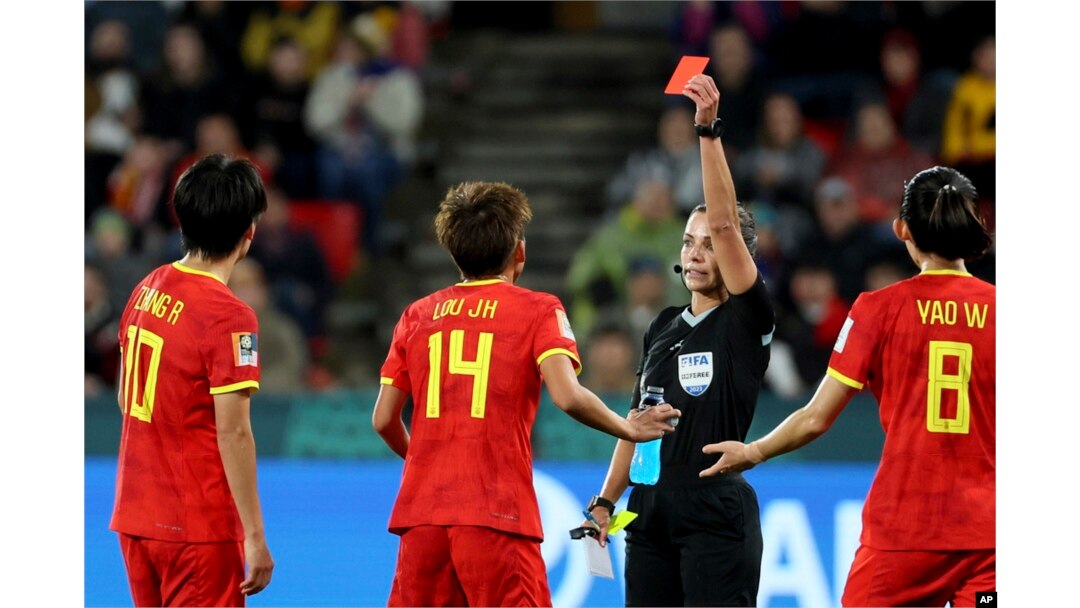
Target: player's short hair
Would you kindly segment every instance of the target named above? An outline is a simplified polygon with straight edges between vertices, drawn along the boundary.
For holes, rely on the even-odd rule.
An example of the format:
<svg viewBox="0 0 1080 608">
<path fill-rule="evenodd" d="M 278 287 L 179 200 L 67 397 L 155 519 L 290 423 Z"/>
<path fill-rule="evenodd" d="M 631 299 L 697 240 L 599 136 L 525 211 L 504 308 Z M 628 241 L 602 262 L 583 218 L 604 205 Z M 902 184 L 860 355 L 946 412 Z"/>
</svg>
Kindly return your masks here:
<svg viewBox="0 0 1080 608">
<path fill-rule="evenodd" d="M 441 202 L 435 221 L 436 236 L 440 244 L 447 249 L 465 278 L 470 279 L 496 275 L 506 267 L 519 241 L 523 240 L 525 227 L 532 218 L 529 202 L 523 192 L 503 182 L 465 182 L 450 188 Z"/>
<path fill-rule="evenodd" d="M 906 222 L 916 245 L 922 251 L 936 254 L 948 260 L 964 259 L 971 260 L 980 258 L 988 251 L 992 243 L 992 236 L 987 228 L 978 206 L 978 197 L 975 187 L 966 176 L 949 167 L 937 166 L 921 171 L 905 183 L 903 198 L 900 207 L 899 217 Z"/>
<path fill-rule="evenodd" d="M 172 202 L 180 225 L 182 251 L 217 260 L 224 259 L 235 250 L 250 226 L 267 208 L 264 185 L 254 165 L 246 159 L 234 159 L 222 154 L 214 154 L 202 158 L 183 173 L 177 182 Z"/>
<path fill-rule="evenodd" d="M 752 213 L 746 207 L 742 202 L 736 202 L 738 216 L 740 225 L 741 235 L 752 258 L 756 259 L 758 240 L 756 232 L 756 223 Z M 696 213 L 706 213 L 706 205 L 700 204 L 693 208 L 690 214 L 691 216 Z"/>
</svg>

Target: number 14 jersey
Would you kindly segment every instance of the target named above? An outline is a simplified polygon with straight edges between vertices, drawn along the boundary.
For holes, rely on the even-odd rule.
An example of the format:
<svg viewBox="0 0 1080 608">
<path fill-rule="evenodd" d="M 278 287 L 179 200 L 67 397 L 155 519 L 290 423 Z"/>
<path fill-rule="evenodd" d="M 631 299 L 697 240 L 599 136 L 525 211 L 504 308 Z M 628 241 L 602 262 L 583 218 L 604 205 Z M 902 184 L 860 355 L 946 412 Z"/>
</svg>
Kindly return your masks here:
<svg viewBox="0 0 1080 608">
<path fill-rule="evenodd" d="M 455 284 L 410 304 L 404 311 L 394 331 L 389 353 L 381 370 L 381 382 L 402 390 L 412 396 L 411 434 L 400 490 L 390 518 L 389 531 L 399 534 L 417 525 L 457 525 L 482 526 L 542 540 L 541 522 L 532 480 L 531 432 L 538 408 L 541 385 L 539 364 L 550 356 L 567 355 L 580 373 L 580 363 L 575 339 L 562 306 L 554 295 L 521 288 L 497 279 Z"/>
</svg>

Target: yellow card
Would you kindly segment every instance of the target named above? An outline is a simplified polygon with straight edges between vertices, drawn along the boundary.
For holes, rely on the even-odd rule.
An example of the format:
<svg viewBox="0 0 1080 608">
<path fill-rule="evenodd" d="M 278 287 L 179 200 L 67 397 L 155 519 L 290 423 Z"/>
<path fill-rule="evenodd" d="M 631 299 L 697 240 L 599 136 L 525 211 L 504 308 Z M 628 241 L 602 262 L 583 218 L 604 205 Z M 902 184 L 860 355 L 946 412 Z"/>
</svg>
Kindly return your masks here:
<svg viewBox="0 0 1080 608">
<path fill-rule="evenodd" d="M 624 510 L 614 515 L 609 524 L 608 535 L 617 533 L 636 518 L 639 514 Z"/>
</svg>

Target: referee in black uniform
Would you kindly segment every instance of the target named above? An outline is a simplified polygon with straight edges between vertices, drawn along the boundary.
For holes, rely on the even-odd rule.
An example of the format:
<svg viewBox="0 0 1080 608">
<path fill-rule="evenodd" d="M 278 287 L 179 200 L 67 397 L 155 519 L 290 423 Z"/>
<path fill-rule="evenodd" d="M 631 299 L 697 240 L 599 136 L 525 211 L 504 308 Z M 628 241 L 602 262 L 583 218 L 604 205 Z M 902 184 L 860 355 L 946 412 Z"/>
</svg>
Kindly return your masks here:
<svg viewBox="0 0 1080 608">
<path fill-rule="evenodd" d="M 755 263 L 756 237 L 752 216 L 738 203 L 721 142 L 722 123 L 716 118 L 720 95 L 711 77 L 697 74 L 689 82 L 682 93 L 696 103 L 695 125 L 701 148 L 705 203 L 691 211 L 681 249 L 681 266 L 676 267 L 691 294 L 690 306 L 665 308 L 648 328 L 632 402 L 636 407 L 645 386 L 663 386 L 665 400 L 683 412 L 677 431 L 663 438 L 661 446 L 661 474 L 656 485 L 634 485 L 627 508 L 639 516 L 627 526 L 626 601 L 628 606 L 754 606 L 759 585 L 762 542 L 757 494 L 740 474 L 701 478 L 698 473 L 715 463 L 719 457 L 702 453 L 703 446 L 728 439 L 745 441 L 769 359 L 775 312 Z M 628 486 L 634 444 L 619 440 L 603 488 L 587 507 L 599 524 L 603 544 L 614 505 Z"/>
</svg>

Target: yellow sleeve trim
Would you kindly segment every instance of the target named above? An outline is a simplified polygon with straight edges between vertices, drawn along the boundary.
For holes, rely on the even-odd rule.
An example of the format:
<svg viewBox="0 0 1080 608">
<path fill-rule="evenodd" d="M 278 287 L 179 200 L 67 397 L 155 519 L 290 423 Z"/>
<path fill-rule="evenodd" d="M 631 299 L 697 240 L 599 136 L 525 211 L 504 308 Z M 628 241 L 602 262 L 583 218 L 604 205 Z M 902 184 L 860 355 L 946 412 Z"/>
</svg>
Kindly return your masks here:
<svg viewBox="0 0 1080 608">
<path fill-rule="evenodd" d="M 259 382 L 254 380 L 249 380 L 220 387 L 211 387 L 210 392 L 211 395 L 223 394 L 226 393 L 233 392 L 247 388 L 251 388 L 255 391 L 259 390 Z"/>
<path fill-rule="evenodd" d="M 859 382 L 844 375 L 830 367 L 827 370 L 827 375 L 832 377 L 844 384 L 857 390 L 861 390 L 864 386 L 864 384 Z"/>
<path fill-rule="evenodd" d="M 393 379 L 388 377 L 381 377 L 380 380 L 380 384 L 383 385 L 393 385 Z"/>
<path fill-rule="evenodd" d="M 547 358 L 554 355 L 567 355 L 571 360 L 575 369 L 576 375 L 580 375 L 582 369 L 581 364 L 577 356 L 571 351 L 561 348 L 556 348 L 543 352 L 537 359 L 537 367 Z"/>
</svg>

